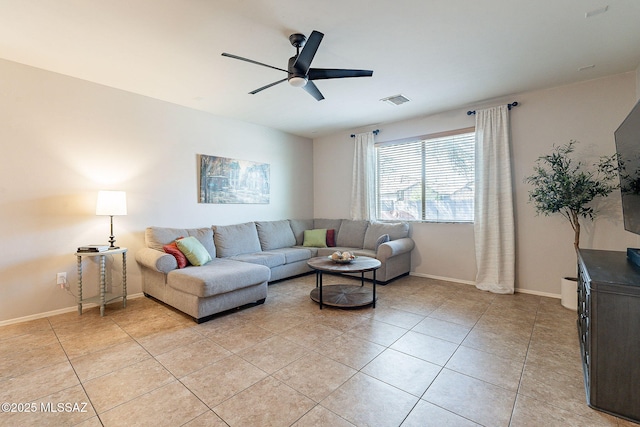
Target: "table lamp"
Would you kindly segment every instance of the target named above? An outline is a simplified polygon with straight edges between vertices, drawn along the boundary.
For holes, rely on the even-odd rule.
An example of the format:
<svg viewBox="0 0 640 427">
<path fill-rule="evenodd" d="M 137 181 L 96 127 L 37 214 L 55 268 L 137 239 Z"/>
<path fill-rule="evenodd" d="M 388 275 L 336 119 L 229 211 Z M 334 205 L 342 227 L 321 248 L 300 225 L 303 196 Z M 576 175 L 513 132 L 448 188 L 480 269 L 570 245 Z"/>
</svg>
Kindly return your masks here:
<svg viewBox="0 0 640 427">
<path fill-rule="evenodd" d="M 126 194 L 124 191 L 99 191 L 97 200 L 96 211 L 96 215 L 105 215 L 110 216 L 110 234 L 109 244 L 110 242 L 109 250 L 120 248 L 115 246 L 114 247 L 115 239 L 113 229 L 113 216 L 118 215 L 127 215 Z"/>
</svg>

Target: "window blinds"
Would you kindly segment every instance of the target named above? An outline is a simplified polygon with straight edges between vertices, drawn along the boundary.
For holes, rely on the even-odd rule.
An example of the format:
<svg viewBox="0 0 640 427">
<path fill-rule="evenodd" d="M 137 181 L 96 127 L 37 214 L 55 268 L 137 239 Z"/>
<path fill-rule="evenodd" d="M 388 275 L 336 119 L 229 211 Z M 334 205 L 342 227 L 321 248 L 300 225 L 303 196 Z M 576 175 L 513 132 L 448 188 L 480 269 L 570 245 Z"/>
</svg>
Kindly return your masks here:
<svg viewBox="0 0 640 427">
<path fill-rule="evenodd" d="M 454 132 L 440 136 L 419 138 L 412 141 L 393 142 L 382 144 L 377 147 L 377 215 L 379 219 L 396 219 L 441 222 L 473 222 L 475 142 L 475 133 L 465 128 L 464 132 Z"/>
</svg>

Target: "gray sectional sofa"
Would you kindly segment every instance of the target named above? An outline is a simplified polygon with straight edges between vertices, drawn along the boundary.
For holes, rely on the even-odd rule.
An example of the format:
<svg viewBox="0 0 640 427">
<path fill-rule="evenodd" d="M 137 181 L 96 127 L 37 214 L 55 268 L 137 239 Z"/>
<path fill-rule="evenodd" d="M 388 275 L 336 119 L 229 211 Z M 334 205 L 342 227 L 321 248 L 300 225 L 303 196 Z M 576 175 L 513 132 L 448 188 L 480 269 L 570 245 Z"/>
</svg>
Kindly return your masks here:
<svg viewBox="0 0 640 427">
<path fill-rule="evenodd" d="M 199 323 L 209 319 L 212 315 L 248 304 L 263 303 L 267 296 L 268 283 L 311 272 L 306 260 L 318 256 L 329 256 L 335 251 L 349 250 L 358 256 L 369 256 L 379 259 L 383 265 L 376 272 L 377 283 L 385 284 L 398 277 L 408 274 L 411 266 L 411 252 L 415 244 L 409 236 L 409 225 L 403 222 L 391 223 L 360 221 L 341 219 L 309 219 L 298 220 L 260 221 L 190 229 L 159 227 L 148 227 L 145 232 L 146 247 L 136 253 L 136 259 L 141 269 L 144 295 L 153 297 L 191 316 Z M 179 238 L 193 236 L 204 246 L 213 260 L 203 265 L 179 268 L 175 256 L 164 252 L 163 247 Z M 305 246 L 305 230 L 334 230 L 336 247 Z M 389 236 L 389 241 L 380 244 L 380 236 Z"/>
</svg>

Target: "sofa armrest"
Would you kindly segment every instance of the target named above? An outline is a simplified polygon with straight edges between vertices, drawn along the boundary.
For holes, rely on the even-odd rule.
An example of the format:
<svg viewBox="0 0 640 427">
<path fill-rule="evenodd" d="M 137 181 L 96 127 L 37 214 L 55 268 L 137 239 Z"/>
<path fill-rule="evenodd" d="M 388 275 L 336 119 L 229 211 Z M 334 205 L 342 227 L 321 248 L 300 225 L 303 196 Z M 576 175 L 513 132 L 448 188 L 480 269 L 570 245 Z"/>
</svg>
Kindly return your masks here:
<svg viewBox="0 0 640 427">
<path fill-rule="evenodd" d="M 143 266 L 165 274 L 177 268 L 177 262 L 174 256 L 151 248 L 143 248 L 136 252 L 136 261 Z"/>
<path fill-rule="evenodd" d="M 410 252 L 415 247 L 415 243 L 412 239 L 407 237 L 394 240 L 381 244 L 378 248 L 376 256 L 377 259 L 384 263 L 388 258 L 408 252 Z"/>
</svg>

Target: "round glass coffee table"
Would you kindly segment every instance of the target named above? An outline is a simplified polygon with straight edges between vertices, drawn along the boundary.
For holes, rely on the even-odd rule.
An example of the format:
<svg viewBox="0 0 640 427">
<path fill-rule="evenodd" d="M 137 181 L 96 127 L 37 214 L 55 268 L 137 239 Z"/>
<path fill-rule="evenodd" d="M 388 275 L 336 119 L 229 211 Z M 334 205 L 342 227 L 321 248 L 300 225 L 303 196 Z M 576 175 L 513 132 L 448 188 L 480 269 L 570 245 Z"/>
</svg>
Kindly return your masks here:
<svg viewBox="0 0 640 427">
<path fill-rule="evenodd" d="M 316 271 L 316 288 L 311 291 L 310 296 L 312 300 L 319 303 L 320 309 L 325 305 L 343 308 L 349 308 L 362 307 L 370 305 L 375 309 L 376 297 L 376 270 L 381 267 L 381 262 L 375 258 L 360 256 L 348 263 L 339 263 L 332 260 L 328 257 L 317 257 L 309 259 L 307 263 L 310 267 Z M 329 285 L 323 286 L 323 273 L 330 273 L 334 274 L 345 273 L 361 273 L 361 282 L 360 286 L 355 285 L 341 284 Z M 370 289 L 364 286 L 364 273 L 372 270 L 372 288 Z"/>
</svg>

